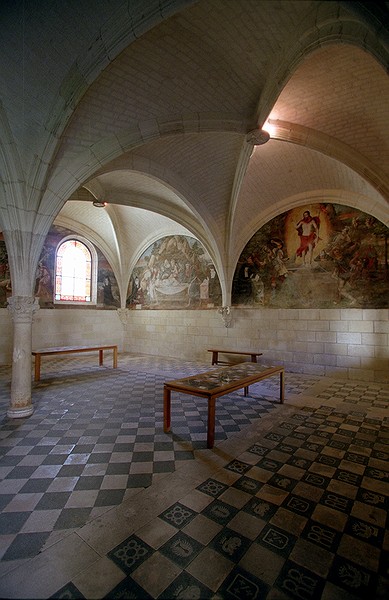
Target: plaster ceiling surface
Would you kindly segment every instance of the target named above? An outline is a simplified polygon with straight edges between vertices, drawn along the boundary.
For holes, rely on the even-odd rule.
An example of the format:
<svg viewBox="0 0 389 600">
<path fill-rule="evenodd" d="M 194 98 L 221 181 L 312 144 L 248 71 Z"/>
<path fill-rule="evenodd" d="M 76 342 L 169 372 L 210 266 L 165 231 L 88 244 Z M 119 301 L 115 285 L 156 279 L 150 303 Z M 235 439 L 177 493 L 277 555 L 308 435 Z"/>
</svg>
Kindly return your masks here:
<svg viewBox="0 0 389 600">
<path fill-rule="evenodd" d="M 102 208 L 96 208 L 82 201 L 68 201 L 54 223 L 80 232 L 96 243 L 105 254 L 112 266 L 119 281 L 124 277 L 128 277 L 135 261 L 149 245 L 160 237 L 176 234 L 187 235 L 192 235 L 186 228 L 165 217 L 147 210 L 113 204 Z"/>
<path fill-rule="evenodd" d="M 389 78 L 383 66 L 379 64 L 365 51 L 349 44 L 326 46 L 317 50 L 305 58 L 299 65 L 282 91 L 270 115 L 270 119 L 279 119 L 294 123 L 319 131 L 339 140 L 353 148 L 389 176 L 389 141 L 388 137 L 389 107 Z"/>
<path fill-rule="evenodd" d="M 46 148 L 40 159 L 39 181 L 47 181 L 47 188 L 36 204 L 46 219 L 52 209 L 53 217 L 88 231 L 106 248 L 118 271 L 124 271 L 140 252 L 143 244 L 159 235 L 185 231 L 198 237 L 210 252 L 223 280 L 228 279 L 241 250 L 260 225 L 288 208 L 322 197 L 369 211 L 389 225 L 389 132 L 388 23 L 376 21 L 376 10 L 387 19 L 387 4 L 306 0 L 218 0 L 117 3 L 109 15 L 110 0 L 101 0 L 95 16 L 93 3 L 66 2 L 67 10 L 60 10 L 61 2 L 43 2 L 49 9 L 47 21 L 36 15 L 31 23 L 26 21 L 24 54 L 13 65 L 42 69 L 35 83 L 29 71 L 24 92 L 7 66 L 4 78 L 4 102 L 16 143 L 35 165 L 38 148 Z M 275 128 L 268 143 L 253 148 L 247 135 L 266 126 L 268 117 Z M 95 209 L 91 201 L 93 197 L 109 201 L 106 209 Z M 63 61 L 61 42 L 76 20 L 66 45 Z M 30 197 L 39 187 L 32 177 Z M 12 102 L 14 95 L 22 94 L 23 102 Z M 16 52 L 12 41 L 6 57 Z M 49 89 L 38 110 L 44 87 Z M 51 55 L 43 62 L 44 47 Z M 27 117 L 30 104 L 32 108 L 30 124 Z M 44 32 L 38 35 L 38 21 Z"/>
<path fill-rule="evenodd" d="M 124 169 L 110 170 L 104 174 L 96 176 L 103 192 L 101 198 L 102 200 L 112 204 L 121 204 L 129 206 L 137 206 L 138 203 L 156 202 L 162 205 L 173 205 L 178 208 L 184 208 L 185 204 L 175 191 L 168 187 L 167 183 L 157 179 L 151 174 L 146 174 L 133 170 L 122 168 Z"/>
<path fill-rule="evenodd" d="M 131 193 L 137 193 L 160 199 L 183 209 L 188 209 L 210 225 L 212 220 L 220 228 L 212 233 L 221 235 L 225 216 L 228 210 L 235 171 L 243 141 L 243 134 L 216 132 L 212 133 L 206 132 L 202 134 L 191 133 L 175 136 L 171 135 L 153 141 L 127 154 L 125 158 L 121 157 L 106 166 L 107 173 L 98 177 L 104 184 L 108 194 L 112 195 L 113 201 L 120 188 L 121 195 L 127 190 L 128 203 L 131 204 Z M 126 161 L 136 166 L 134 171 L 115 170 Z M 133 172 L 137 169 L 149 168 L 149 174 Z"/>
</svg>

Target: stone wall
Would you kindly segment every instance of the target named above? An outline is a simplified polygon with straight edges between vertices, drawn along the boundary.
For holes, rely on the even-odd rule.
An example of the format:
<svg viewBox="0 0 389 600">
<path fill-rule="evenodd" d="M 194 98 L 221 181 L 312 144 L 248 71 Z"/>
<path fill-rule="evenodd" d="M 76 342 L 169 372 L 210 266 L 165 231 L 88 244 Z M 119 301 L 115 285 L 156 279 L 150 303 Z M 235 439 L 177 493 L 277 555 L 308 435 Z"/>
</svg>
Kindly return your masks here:
<svg viewBox="0 0 389 600">
<path fill-rule="evenodd" d="M 263 360 L 270 363 L 283 364 L 288 371 L 316 375 L 326 375 L 366 381 L 389 382 L 389 309 L 383 309 L 295 309 L 232 309 L 232 319 L 230 327 L 226 327 L 218 310 L 196 311 L 152 311 L 126 311 L 126 323 L 122 324 L 118 311 L 104 311 L 71 309 L 58 311 L 40 310 L 35 316 L 33 326 L 33 347 L 97 343 L 117 343 L 120 351 L 142 354 L 174 357 L 189 360 L 210 362 L 211 357 L 206 349 L 214 347 L 263 352 Z M 0 308 L 0 364 L 10 364 L 12 355 L 12 324 L 8 310 Z"/>
</svg>

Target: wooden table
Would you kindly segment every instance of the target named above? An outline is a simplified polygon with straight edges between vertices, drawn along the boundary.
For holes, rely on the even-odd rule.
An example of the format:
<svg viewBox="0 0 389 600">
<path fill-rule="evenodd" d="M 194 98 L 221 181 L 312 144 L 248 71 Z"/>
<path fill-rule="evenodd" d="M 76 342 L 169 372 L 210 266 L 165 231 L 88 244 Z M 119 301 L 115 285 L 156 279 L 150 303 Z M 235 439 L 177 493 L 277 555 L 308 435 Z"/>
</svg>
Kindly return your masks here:
<svg viewBox="0 0 389 600">
<path fill-rule="evenodd" d="M 257 356 L 261 356 L 263 354 L 260 352 L 253 352 L 233 350 L 209 349 L 207 351 L 212 353 L 212 365 L 225 364 L 232 364 L 225 361 L 223 361 L 218 358 L 219 353 L 224 354 L 229 354 L 243 356 L 251 356 L 251 362 L 256 363 L 257 361 Z"/>
<path fill-rule="evenodd" d="M 280 366 L 270 366 L 248 362 L 216 369 L 177 380 L 165 382 L 164 387 L 164 431 L 169 433 L 171 424 L 171 391 L 207 398 L 208 404 L 207 448 L 213 448 L 215 435 L 215 417 L 216 399 L 231 392 L 244 388 L 244 395 L 247 396 L 250 385 L 272 376 L 279 374 L 280 378 L 280 403 L 284 402 L 284 368 Z"/>
<path fill-rule="evenodd" d="M 34 375 L 35 381 L 40 381 L 41 359 L 42 356 L 53 355 L 88 352 L 99 351 L 99 365 L 103 366 L 103 352 L 106 350 L 113 350 L 113 368 L 117 368 L 117 345 L 96 345 L 94 346 L 68 346 L 45 348 L 32 351 L 32 355 L 35 356 L 35 371 Z"/>
</svg>

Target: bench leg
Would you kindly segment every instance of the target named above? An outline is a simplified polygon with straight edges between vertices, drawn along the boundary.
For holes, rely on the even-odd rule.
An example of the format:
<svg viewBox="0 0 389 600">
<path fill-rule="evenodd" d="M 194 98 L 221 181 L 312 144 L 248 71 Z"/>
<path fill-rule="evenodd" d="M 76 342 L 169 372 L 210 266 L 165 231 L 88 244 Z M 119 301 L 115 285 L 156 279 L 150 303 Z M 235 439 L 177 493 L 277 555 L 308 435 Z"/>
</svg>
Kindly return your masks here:
<svg viewBox="0 0 389 600">
<path fill-rule="evenodd" d="M 216 364 L 217 366 L 218 362 L 218 351 L 213 351 L 212 354 L 212 365 Z"/>
<path fill-rule="evenodd" d="M 99 350 L 99 366 L 102 366 L 103 364 L 103 350 Z"/>
<path fill-rule="evenodd" d="M 212 449 L 214 445 L 215 433 L 215 398 L 211 397 L 208 400 L 208 415 L 207 438 L 207 447 Z"/>
<path fill-rule="evenodd" d="M 170 431 L 171 421 L 171 390 L 164 387 L 164 423 L 163 428 L 166 433 Z"/>
<path fill-rule="evenodd" d="M 117 357 L 118 353 L 117 348 L 116 346 L 113 350 L 113 368 L 117 368 Z"/>
<path fill-rule="evenodd" d="M 247 386 L 245 387 L 244 388 L 244 395 L 246 398 L 249 394 L 249 387 Z"/>
<path fill-rule="evenodd" d="M 35 381 L 39 381 L 40 379 L 40 373 L 41 361 L 41 357 L 38 353 L 36 356 L 35 354 L 35 366 L 34 377 Z"/>
<path fill-rule="evenodd" d="M 257 363 L 257 356 L 256 354 L 252 354 L 251 357 L 251 362 L 256 363 Z"/>
</svg>

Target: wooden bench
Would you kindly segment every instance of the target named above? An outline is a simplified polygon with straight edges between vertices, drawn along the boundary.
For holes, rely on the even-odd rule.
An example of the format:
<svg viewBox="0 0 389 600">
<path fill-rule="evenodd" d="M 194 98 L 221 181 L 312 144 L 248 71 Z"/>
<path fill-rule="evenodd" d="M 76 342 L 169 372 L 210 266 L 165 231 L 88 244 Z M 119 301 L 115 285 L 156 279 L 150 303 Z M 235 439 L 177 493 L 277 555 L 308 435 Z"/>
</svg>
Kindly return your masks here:
<svg viewBox="0 0 389 600">
<path fill-rule="evenodd" d="M 230 363 L 226 361 L 219 360 L 218 356 L 220 352 L 222 354 L 227 354 L 247 356 L 251 356 L 251 362 L 256 363 L 257 361 L 257 356 L 261 356 L 263 354 L 260 352 L 249 352 L 234 350 L 209 349 L 208 349 L 207 351 L 212 353 L 212 365 L 225 364 L 229 365 Z"/>
<path fill-rule="evenodd" d="M 213 448 L 215 435 L 215 417 L 216 399 L 231 392 L 244 388 L 244 395 L 247 396 L 249 386 L 271 376 L 279 374 L 280 378 L 280 403 L 284 402 L 284 368 L 280 366 L 269 366 L 246 362 L 222 368 L 176 380 L 165 382 L 164 387 L 164 431 L 169 433 L 171 424 L 171 391 L 207 398 L 208 404 L 207 448 Z"/>
<path fill-rule="evenodd" d="M 99 365 L 103 366 L 103 354 L 105 350 L 113 350 L 113 368 L 117 368 L 117 345 L 96 345 L 94 346 L 68 346 L 45 348 L 32 351 L 32 354 L 35 358 L 35 370 L 34 377 L 35 381 L 40 381 L 41 359 L 42 356 L 78 353 L 98 351 L 99 353 Z"/>
</svg>

